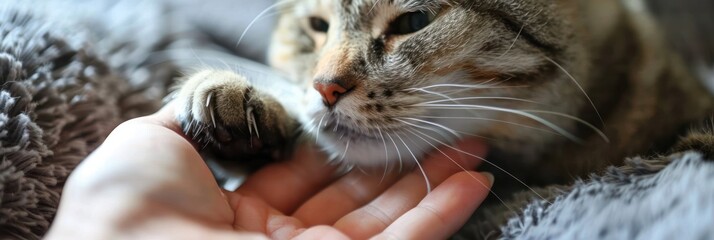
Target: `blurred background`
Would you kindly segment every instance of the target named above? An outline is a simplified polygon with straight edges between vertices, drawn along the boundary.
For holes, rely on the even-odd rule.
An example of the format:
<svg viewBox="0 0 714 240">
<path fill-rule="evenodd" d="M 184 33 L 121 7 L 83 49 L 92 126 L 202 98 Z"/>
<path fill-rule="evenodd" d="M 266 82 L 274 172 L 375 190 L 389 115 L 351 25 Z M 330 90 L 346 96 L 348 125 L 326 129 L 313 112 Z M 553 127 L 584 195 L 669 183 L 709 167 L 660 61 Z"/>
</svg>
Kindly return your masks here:
<svg viewBox="0 0 714 240">
<path fill-rule="evenodd" d="M 163 2 L 169 10 L 175 12 L 176 16 L 185 17 L 188 22 L 202 31 L 217 44 L 239 55 L 262 62 L 265 60 L 265 52 L 270 42 L 271 30 L 278 15 L 276 8 L 268 9 L 276 2 L 272 0 L 156 0 Z M 240 45 L 235 46 L 245 30 L 245 36 Z M 250 22 L 254 22 L 250 29 L 246 30 Z M 262 12 L 262 17 L 258 17 Z"/>
</svg>

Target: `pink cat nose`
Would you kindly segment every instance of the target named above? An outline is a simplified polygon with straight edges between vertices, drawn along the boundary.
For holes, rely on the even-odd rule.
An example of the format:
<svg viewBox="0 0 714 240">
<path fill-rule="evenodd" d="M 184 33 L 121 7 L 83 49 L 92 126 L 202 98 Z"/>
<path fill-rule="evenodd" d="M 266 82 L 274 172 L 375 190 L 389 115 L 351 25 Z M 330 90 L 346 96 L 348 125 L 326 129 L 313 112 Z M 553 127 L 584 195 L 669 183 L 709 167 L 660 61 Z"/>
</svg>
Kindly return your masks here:
<svg viewBox="0 0 714 240">
<path fill-rule="evenodd" d="M 326 106 L 331 107 L 335 105 L 338 101 L 340 97 L 349 91 L 339 84 L 334 82 L 315 82 L 314 87 L 322 96 L 324 102 Z"/>
</svg>

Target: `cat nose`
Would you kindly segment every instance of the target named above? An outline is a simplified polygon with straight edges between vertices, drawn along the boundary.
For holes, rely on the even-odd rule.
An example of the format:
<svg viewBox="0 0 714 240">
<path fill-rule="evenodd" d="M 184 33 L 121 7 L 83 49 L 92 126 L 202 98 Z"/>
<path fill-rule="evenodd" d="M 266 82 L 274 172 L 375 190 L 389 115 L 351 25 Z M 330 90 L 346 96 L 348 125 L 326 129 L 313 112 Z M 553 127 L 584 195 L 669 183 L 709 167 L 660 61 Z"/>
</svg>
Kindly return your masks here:
<svg viewBox="0 0 714 240">
<path fill-rule="evenodd" d="M 338 83 L 333 81 L 327 82 L 321 82 L 319 81 L 314 83 L 314 87 L 321 95 L 326 106 L 331 107 L 337 103 L 341 96 L 350 91 Z"/>
</svg>

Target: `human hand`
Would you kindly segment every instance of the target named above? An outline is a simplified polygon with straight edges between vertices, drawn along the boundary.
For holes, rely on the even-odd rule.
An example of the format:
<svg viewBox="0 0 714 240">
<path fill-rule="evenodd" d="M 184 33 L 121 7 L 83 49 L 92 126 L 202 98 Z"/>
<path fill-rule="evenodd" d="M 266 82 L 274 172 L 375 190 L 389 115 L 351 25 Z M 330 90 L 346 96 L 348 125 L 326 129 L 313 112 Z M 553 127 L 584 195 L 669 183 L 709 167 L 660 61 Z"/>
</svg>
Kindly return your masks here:
<svg viewBox="0 0 714 240">
<path fill-rule="evenodd" d="M 353 171 L 343 176 L 336 176 L 334 167 L 325 164 L 325 157 L 313 147 L 305 146 L 298 148 L 292 159 L 267 166 L 254 174 L 236 192 L 227 192 L 220 189 L 204 162 L 189 141 L 183 137 L 171 111 L 168 107 L 153 115 L 129 121 L 117 127 L 101 146 L 76 169 L 66 183 L 59 210 L 47 239 L 232 239 L 236 237 L 262 239 L 266 237 L 278 239 L 363 239 L 367 238 L 424 239 L 445 238 L 454 233 L 468 218 L 486 196 L 492 180 L 486 175 L 461 169 L 452 160 L 467 169 L 473 169 L 480 161 L 445 148 L 422 163 L 434 190 L 428 194 L 421 171 L 417 170 L 403 174 L 369 175 L 360 171 Z M 480 157 L 486 150 L 479 142 L 467 141 L 458 147 Z"/>
</svg>

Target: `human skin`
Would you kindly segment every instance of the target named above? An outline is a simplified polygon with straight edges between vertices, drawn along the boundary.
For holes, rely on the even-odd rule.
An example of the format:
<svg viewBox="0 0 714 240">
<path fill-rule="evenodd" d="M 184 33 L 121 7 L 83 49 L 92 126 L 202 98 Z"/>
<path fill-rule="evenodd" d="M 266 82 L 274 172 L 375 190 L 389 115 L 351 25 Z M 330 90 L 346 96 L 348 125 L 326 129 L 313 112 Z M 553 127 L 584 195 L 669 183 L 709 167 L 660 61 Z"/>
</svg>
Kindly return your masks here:
<svg viewBox="0 0 714 240">
<path fill-rule="evenodd" d="M 453 234 L 468 218 L 487 195 L 493 180 L 491 175 L 463 169 L 473 169 L 480 163 L 479 159 L 461 154 L 445 147 L 421 162 L 434 190 L 428 193 L 421 172 L 417 169 L 400 174 L 395 173 L 382 177 L 356 170 L 339 176 L 336 168 L 325 163 L 325 157 L 312 146 L 300 146 L 291 159 L 269 165 L 250 176 L 244 184 L 233 193 L 220 188 L 194 146 L 182 135 L 169 106 L 154 114 L 125 122 L 115 129 L 101 146 L 77 167 L 66 183 L 57 215 L 46 239 L 315 239 L 441 239 Z M 460 149 L 482 157 L 486 150 L 483 144 L 473 139 L 457 144 Z"/>
</svg>

